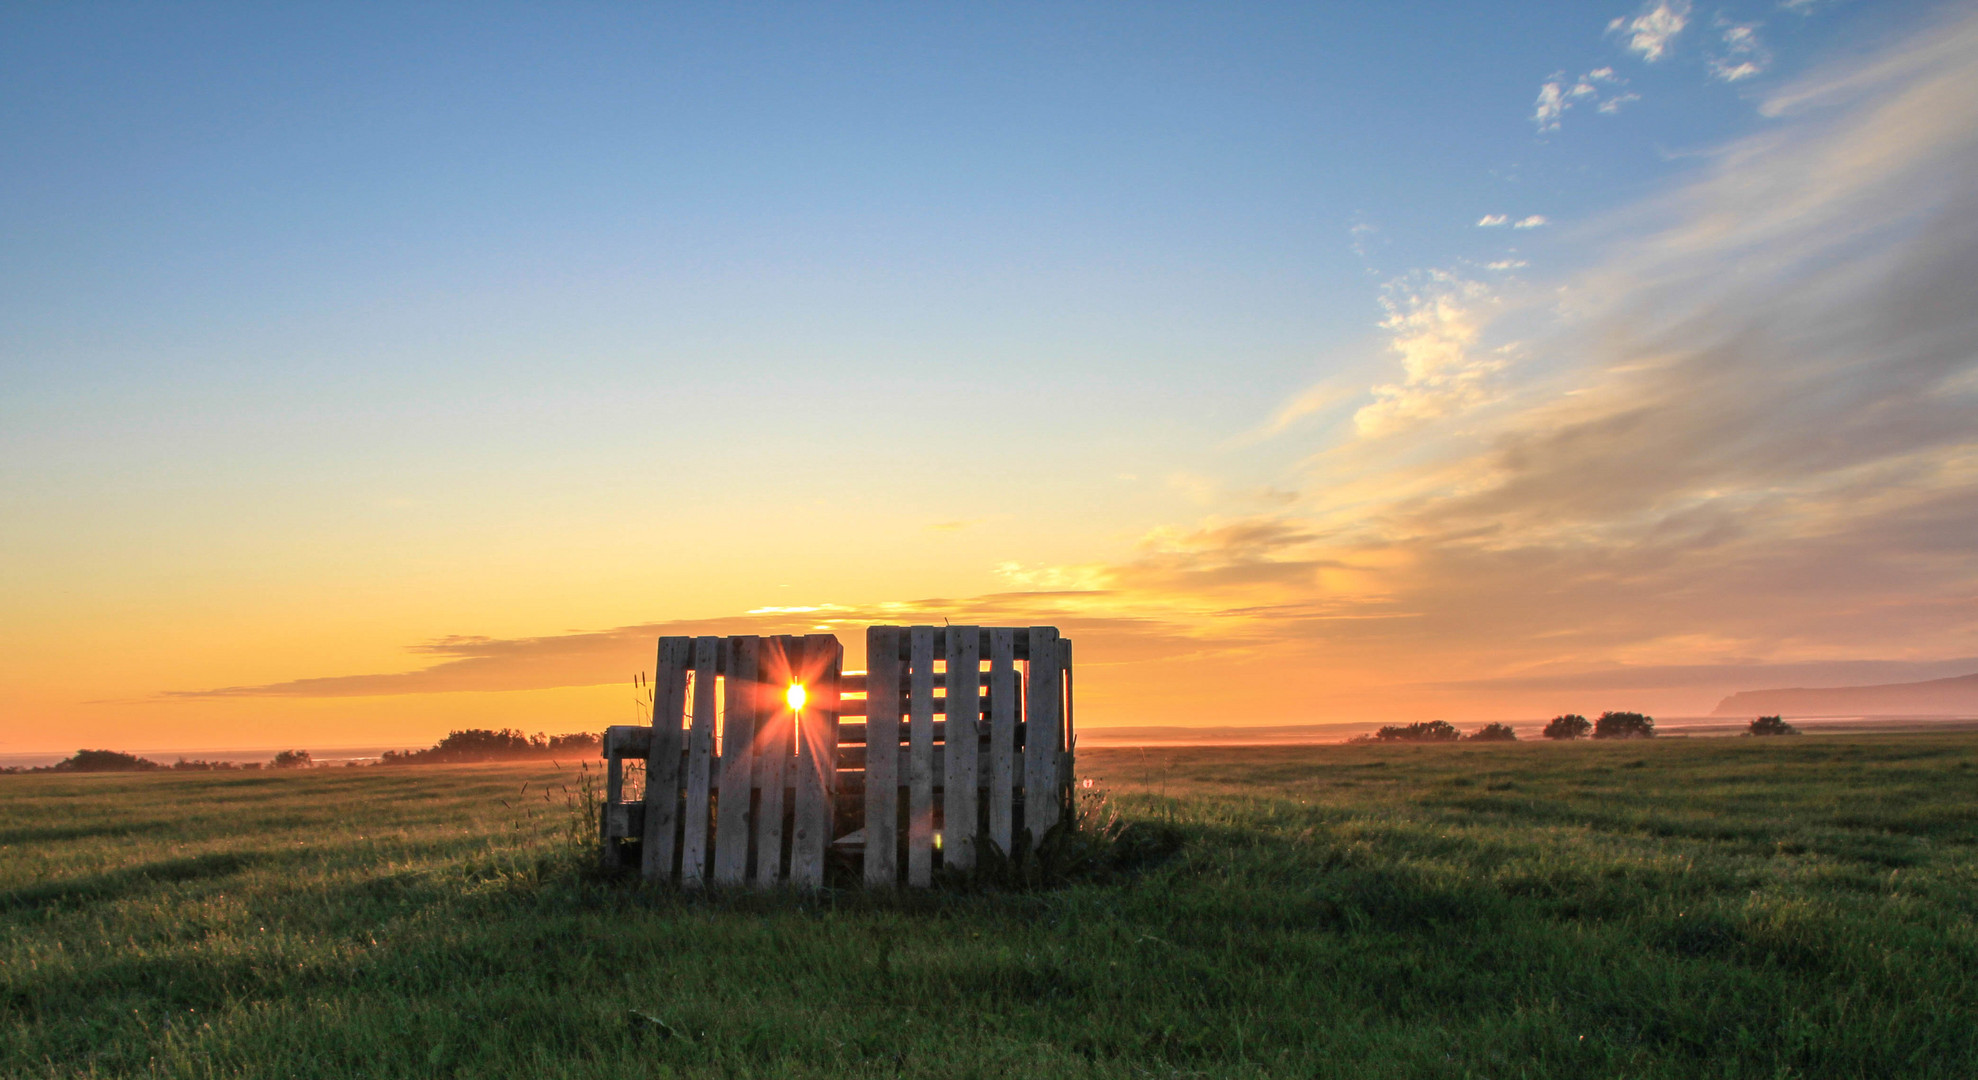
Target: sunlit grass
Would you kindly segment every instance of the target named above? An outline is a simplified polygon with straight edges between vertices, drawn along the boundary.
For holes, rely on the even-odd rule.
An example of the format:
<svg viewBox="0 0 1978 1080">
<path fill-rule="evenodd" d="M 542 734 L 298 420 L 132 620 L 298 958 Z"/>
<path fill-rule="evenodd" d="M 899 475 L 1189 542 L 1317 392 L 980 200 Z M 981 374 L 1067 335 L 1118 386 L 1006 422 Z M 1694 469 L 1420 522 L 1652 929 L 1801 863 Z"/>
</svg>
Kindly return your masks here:
<svg viewBox="0 0 1978 1080">
<path fill-rule="evenodd" d="M 1011 895 L 680 897 L 585 875 L 564 804 L 575 771 L 534 765 L 312 770 L 294 774 L 0 777 L 0 1076 L 1264 1076 L 1966 1076 L 1978 1074 L 1978 738 L 1910 736 L 1572 745 L 1107 750 L 1080 754 L 1129 819 L 1172 821 L 1189 839 L 1179 854 L 1128 882 Z"/>
</svg>

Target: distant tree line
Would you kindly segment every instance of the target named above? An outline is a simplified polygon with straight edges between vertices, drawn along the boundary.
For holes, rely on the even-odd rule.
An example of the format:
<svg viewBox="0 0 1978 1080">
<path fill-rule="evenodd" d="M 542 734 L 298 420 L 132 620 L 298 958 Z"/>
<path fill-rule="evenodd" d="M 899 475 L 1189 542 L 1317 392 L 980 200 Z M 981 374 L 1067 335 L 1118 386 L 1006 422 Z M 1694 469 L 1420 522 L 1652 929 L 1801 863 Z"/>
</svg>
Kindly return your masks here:
<svg viewBox="0 0 1978 1080">
<path fill-rule="evenodd" d="M 1448 722 L 1439 720 L 1405 725 L 1384 726 L 1371 735 L 1360 736 L 1350 741 L 1360 743 L 1424 742 L 1435 743 L 1462 741 L 1484 741 L 1491 742 L 1516 741 L 1517 736 L 1514 729 L 1503 723 L 1492 723 L 1465 735 Z"/>
<path fill-rule="evenodd" d="M 548 736 L 541 733 L 529 736 L 516 729 L 471 729 L 451 732 L 430 749 L 385 752 L 378 763 L 391 765 L 459 763 L 563 757 L 569 758 L 596 757 L 602 748 L 600 734 L 584 732 Z M 79 750 L 71 757 L 49 766 L 0 768 L 0 773 L 52 773 L 142 772 L 158 770 L 197 771 L 260 770 L 264 764 L 181 758 L 171 766 L 125 752 L 106 750 Z M 279 751 L 264 767 L 275 769 L 311 768 L 315 764 L 309 751 L 296 749 Z"/>
<path fill-rule="evenodd" d="M 1382 727 L 1370 735 L 1363 735 L 1349 741 L 1360 743 L 1409 743 L 1500 742 L 1517 741 L 1516 729 L 1504 723 L 1490 723 L 1465 735 L 1449 722 L 1438 720 Z M 1655 723 L 1652 717 L 1638 712 L 1610 712 L 1593 721 L 1577 714 L 1567 714 L 1555 717 L 1544 726 L 1541 737 L 1551 740 L 1567 740 L 1590 737 L 1597 739 L 1623 739 L 1655 737 Z M 1759 730 L 1759 723 L 1755 721 L 1751 734 L 1795 734 L 1788 724 L 1785 731 Z M 1768 723 L 1779 720 L 1775 717 L 1763 719 Z"/>
<path fill-rule="evenodd" d="M 515 729 L 470 729 L 453 731 L 431 748 L 413 751 L 385 751 L 380 763 L 390 765 L 463 763 L 550 757 L 594 757 L 601 751 L 601 736 L 595 733 L 583 732 L 549 736 L 539 733 L 530 737 Z"/>
<path fill-rule="evenodd" d="M 1651 738 L 1656 735 L 1653 717 L 1637 712 L 1610 712 L 1603 712 L 1597 720 L 1589 722 L 1583 715 L 1567 714 L 1555 717 L 1548 723 L 1541 733 L 1544 738 L 1555 740 L 1570 740 L 1590 736 L 1596 739 L 1620 739 Z"/>
<path fill-rule="evenodd" d="M 161 770 L 186 771 L 225 771 L 258 770 L 264 767 L 259 761 L 242 763 L 181 758 L 170 766 L 126 752 L 100 749 L 83 749 L 66 759 L 52 765 L 27 768 L 9 767 L 0 770 L 6 773 L 71 773 L 138 772 Z M 302 750 L 285 750 L 276 754 L 266 767 L 282 769 L 311 767 L 310 752 Z"/>
</svg>

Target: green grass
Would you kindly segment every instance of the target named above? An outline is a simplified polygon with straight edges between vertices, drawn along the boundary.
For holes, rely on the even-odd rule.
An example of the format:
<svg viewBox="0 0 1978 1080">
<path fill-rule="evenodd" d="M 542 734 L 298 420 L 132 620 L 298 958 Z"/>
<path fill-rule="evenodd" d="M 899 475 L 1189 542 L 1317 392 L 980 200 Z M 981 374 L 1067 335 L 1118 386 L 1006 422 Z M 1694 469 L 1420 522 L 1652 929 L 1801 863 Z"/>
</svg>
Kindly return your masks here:
<svg viewBox="0 0 1978 1080">
<path fill-rule="evenodd" d="M 288 775 L 0 776 L 0 1076 L 431 1077 L 826 1076 L 1857 1077 L 1978 1076 L 1978 737 L 1890 736 L 1568 745 L 1238 748 L 1083 752 L 1081 762 L 1132 819 L 1172 821 L 1188 838 L 1180 854 L 1126 882 L 1020 895 L 683 896 L 585 877 L 574 865 L 560 792 L 540 790 L 573 774 L 538 766 L 323 769 Z"/>
</svg>

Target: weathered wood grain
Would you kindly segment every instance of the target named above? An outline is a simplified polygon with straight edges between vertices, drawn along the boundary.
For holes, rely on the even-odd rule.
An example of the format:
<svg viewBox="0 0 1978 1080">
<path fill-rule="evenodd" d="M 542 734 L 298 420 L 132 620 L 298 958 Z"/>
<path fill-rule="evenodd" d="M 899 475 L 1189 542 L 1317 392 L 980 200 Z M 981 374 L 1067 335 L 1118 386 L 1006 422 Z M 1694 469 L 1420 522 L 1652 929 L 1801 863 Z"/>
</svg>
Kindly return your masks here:
<svg viewBox="0 0 1978 1080">
<path fill-rule="evenodd" d="M 866 729 L 868 752 L 865 775 L 865 820 L 864 881 L 871 886 L 893 886 L 897 880 L 896 846 L 898 834 L 897 798 L 899 725 L 902 702 L 899 686 L 902 664 L 899 648 L 905 635 L 897 627 L 877 626 L 868 627 L 868 696 Z"/>
<path fill-rule="evenodd" d="M 721 639 L 712 635 L 695 638 L 692 707 L 688 725 L 682 835 L 681 882 L 685 888 L 698 888 L 705 882 L 710 822 L 710 776 L 713 757 Z"/>
<path fill-rule="evenodd" d="M 784 792 L 790 776 L 794 729 L 793 717 L 784 697 L 793 671 L 801 662 L 801 639 L 788 636 L 763 638 L 762 670 L 766 677 L 763 690 L 764 704 L 758 726 L 755 785 L 758 790 L 756 819 L 755 884 L 763 889 L 774 886 L 783 879 L 782 850 L 785 811 Z"/>
<path fill-rule="evenodd" d="M 750 635 L 730 637 L 727 647 L 720 779 L 718 790 L 713 880 L 719 885 L 742 885 L 748 876 L 756 723 L 762 695 L 759 679 L 760 637 Z"/>
<path fill-rule="evenodd" d="M 964 871 L 973 868 L 978 814 L 978 770 L 980 686 L 980 637 L 977 627 L 953 627 L 949 633 L 945 651 L 946 673 L 949 687 L 944 704 L 946 720 L 944 733 L 942 854 L 944 866 Z"/>
<path fill-rule="evenodd" d="M 989 633 L 990 688 L 989 834 L 992 841 L 1006 854 L 1012 846 L 1014 788 L 1017 782 L 1015 751 L 1018 717 L 1018 697 L 1014 642 L 1016 635 L 1012 628 L 992 628 Z"/>
<path fill-rule="evenodd" d="M 909 684 L 908 705 L 909 727 L 909 786 L 908 885 L 918 887 L 931 886 L 934 833 L 933 710 L 933 626 L 916 626 L 909 629 Z"/>
<path fill-rule="evenodd" d="M 1029 671 L 1026 681 L 1026 718 L 1024 766 L 1024 824 L 1035 842 L 1059 819 L 1060 801 L 1058 774 L 1061 729 L 1058 631 L 1051 627 L 1030 627 Z"/>
<path fill-rule="evenodd" d="M 689 637 L 662 637 L 659 641 L 654 676 L 653 725 L 648 754 L 641 873 L 648 880 L 671 880 L 678 850 L 682 725 L 692 641 Z"/>
<path fill-rule="evenodd" d="M 832 634 L 806 635 L 803 646 L 804 666 L 801 673 L 810 698 L 797 723 L 798 737 L 790 876 L 791 884 L 813 889 L 823 884 L 825 852 L 832 839 L 832 804 L 837 754 L 837 686 L 843 651 Z"/>
</svg>

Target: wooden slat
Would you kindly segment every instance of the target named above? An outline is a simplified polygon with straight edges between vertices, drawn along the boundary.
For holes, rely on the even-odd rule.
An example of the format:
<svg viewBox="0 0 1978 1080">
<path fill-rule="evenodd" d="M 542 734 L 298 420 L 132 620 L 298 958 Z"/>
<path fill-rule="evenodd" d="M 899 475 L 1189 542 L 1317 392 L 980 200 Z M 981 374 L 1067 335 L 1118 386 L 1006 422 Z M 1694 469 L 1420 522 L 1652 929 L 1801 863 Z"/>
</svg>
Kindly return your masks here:
<svg viewBox="0 0 1978 1080">
<path fill-rule="evenodd" d="M 764 706 L 758 726 L 755 783 L 757 790 L 755 884 L 761 888 L 772 887 L 782 879 L 782 848 L 785 786 L 789 778 L 793 736 L 793 719 L 784 696 L 794 667 L 800 662 L 801 639 L 788 636 L 765 637 L 761 666 L 764 679 Z"/>
<path fill-rule="evenodd" d="M 614 840 L 621 838 L 633 838 L 642 836 L 645 817 L 645 804 L 636 803 L 623 803 L 605 808 L 605 823 L 606 835 Z"/>
<path fill-rule="evenodd" d="M 790 881 L 798 887 L 815 888 L 823 884 L 825 852 L 833 837 L 832 798 L 837 758 L 836 719 L 839 669 L 842 663 L 842 648 L 831 634 L 806 635 L 803 674 L 810 700 L 799 718 Z"/>
<path fill-rule="evenodd" d="M 744 884 L 747 875 L 751 817 L 751 800 L 757 715 L 760 707 L 759 660 L 760 638 L 754 635 L 732 636 L 728 642 L 720 779 L 718 790 L 714 875 L 715 883 L 730 886 Z"/>
<path fill-rule="evenodd" d="M 718 675 L 722 642 L 719 637 L 701 636 L 694 641 L 694 677 L 685 766 L 686 796 L 683 809 L 681 882 L 684 887 L 697 888 L 705 882 L 710 818 L 710 772 L 714 746 Z"/>
<path fill-rule="evenodd" d="M 1060 638 L 1060 660 L 1063 682 L 1062 687 L 1061 710 L 1064 720 L 1063 744 L 1065 748 L 1059 773 L 1059 784 L 1068 787 L 1074 782 L 1075 771 L 1076 734 L 1073 712 L 1073 684 L 1072 641 L 1067 638 Z"/>
<path fill-rule="evenodd" d="M 606 868 L 616 868 L 619 864 L 620 848 L 612 831 L 610 816 L 611 810 L 621 804 L 623 789 L 623 751 L 608 731 L 605 742 L 606 774 L 603 810 L 600 814 L 600 861 Z"/>
<path fill-rule="evenodd" d="M 945 655 L 949 687 L 944 710 L 947 714 L 942 771 L 944 792 L 943 865 L 965 871 L 974 867 L 974 845 L 978 814 L 977 769 L 979 734 L 976 726 L 980 711 L 979 679 L 980 637 L 976 627 L 954 627 L 949 634 Z"/>
<path fill-rule="evenodd" d="M 1014 656 L 1015 630 L 1008 628 L 993 628 L 990 632 L 990 755 L 988 766 L 990 795 L 989 810 L 989 836 L 1004 853 L 1012 851 L 1013 791 L 1016 784 L 1015 745 L 1017 730 L 1018 693 Z"/>
<path fill-rule="evenodd" d="M 896 790 L 898 754 L 880 754 L 868 759 L 865 779 L 865 822 L 864 881 L 870 886 L 893 886 L 896 881 L 897 801 Z M 898 687 L 901 663 L 898 653 L 899 639 L 904 636 L 899 627 L 873 626 L 868 628 L 868 711 L 866 727 L 870 745 L 897 747 L 901 700 Z"/>
<path fill-rule="evenodd" d="M 1061 687 L 1057 630 L 1051 627 L 1030 627 L 1030 657 L 1026 689 L 1024 808 L 1025 826 L 1035 842 L 1059 819 L 1058 761 L 1061 729 L 1059 703 Z"/>
<path fill-rule="evenodd" d="M 654 678 L 654 712 L 647 767 L 641 873 L 647 880 L 670 880 L 675 862 L 678 826 L 679 782 L 682 745 L 681 723 L 684 710 L 688 664 L 693 639 L 685 637 L 663 637 L 659 639 Z"/>
<path fill-rule="evenodd" d="M 918 626 L 909 629 L 909 691 L 908 695 L 909 739 L 908 762 L 909 788 L 908 885 L 918 887 L 931 886 L 934 831 L 933 712 L 933 688 L 934 627 Z"/>
</svg>

